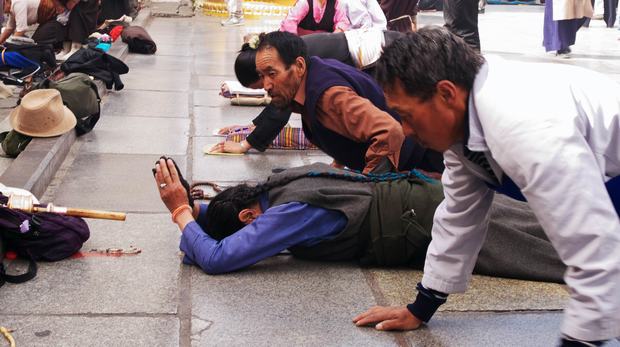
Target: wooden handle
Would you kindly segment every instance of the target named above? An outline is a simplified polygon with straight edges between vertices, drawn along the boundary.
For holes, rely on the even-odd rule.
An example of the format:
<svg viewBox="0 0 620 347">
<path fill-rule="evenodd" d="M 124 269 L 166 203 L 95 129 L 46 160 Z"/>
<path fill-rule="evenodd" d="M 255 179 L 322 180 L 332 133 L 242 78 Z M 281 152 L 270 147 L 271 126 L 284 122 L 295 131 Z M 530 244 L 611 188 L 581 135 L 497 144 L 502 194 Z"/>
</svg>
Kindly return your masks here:
<svg viewBox="0 0 620 347">
<path fill-rule="evenodd" d="M 88 218 L 104 219 L 124 221 L 126 218 L 126 213 L 116 212 L 104 211 L 83 209 L 73 208 L 67 208 L 66 215 Z"/>
<path fill-rule="evenodd" d="M 94 210 L 74 208 L 65 208 L 54 206 L 51 212 L 59 213 L 70 216 L 87 218 L 104 219 L 112 220 L 125 221 L 126 217 L 126 213 Z M 31 212 L 50 212 L 47 208 L 43 207 L 39 207 L 35 206 Z"/>
</svg>

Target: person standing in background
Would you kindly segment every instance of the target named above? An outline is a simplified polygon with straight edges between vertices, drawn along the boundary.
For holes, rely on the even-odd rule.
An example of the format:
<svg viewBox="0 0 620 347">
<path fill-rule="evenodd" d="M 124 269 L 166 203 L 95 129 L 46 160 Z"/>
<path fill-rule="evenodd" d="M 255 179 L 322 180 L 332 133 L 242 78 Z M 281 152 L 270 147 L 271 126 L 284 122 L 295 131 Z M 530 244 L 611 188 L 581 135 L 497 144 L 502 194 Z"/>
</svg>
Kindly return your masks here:
<svg viewBox="0 0 620 347">
<path fill-rule="evenodd" d="M 348 17 L 351 24 L 351 29 L 373 29 L 386 30 L 387 26 L 387 21 L 384 13 L 377 0 L 344 0 L 342 2 Z"/>
<path fill-rule="evenodd" d="M 350 29 L 350 23 L 343 2 L 339 0 L 298 0 L 281 23 L 280 27 L 280 31 L 285 32 L 289 32 L 299 36 L 323 32 L 343 32 Z"/>
<path fill-rule="evenodd" d="M 543 36 L 543 45 L 547 52 L 555 51 L 557 56 L 563 58 L 569 58 L 571 51 L 570 46 L 575 44 L 576 34 L 580 27 L 584 24 L 587 19 L 592 17 L 593 13 L 592 5 L 590 0 L 546 0 L 545 5 Z"/>
<path fill-rule="evenodd" d="M 388 30 L 403 32 L 417 31 L 417 19 L 416 19 L 418 8 L 418 0 L 382 0 L 380 5 L 387 19 L 387 26 Z"/>
<path fill-rule="evenodd" d="M 227 7 L 229 18 L 221 22 L 221 26 L 238 26 L 244 24 L 243 13 L 243 0 L 227 0 Z"/>
<path fill-rule="evenodd" d="M 478 22 L 479 0 L 443 0 L 443 16 L 445 23 L 445 27 L 454 34 L 464 39 L 467 44 L 479 52 L 481 48 L 478 27 Z"/>
</svg>

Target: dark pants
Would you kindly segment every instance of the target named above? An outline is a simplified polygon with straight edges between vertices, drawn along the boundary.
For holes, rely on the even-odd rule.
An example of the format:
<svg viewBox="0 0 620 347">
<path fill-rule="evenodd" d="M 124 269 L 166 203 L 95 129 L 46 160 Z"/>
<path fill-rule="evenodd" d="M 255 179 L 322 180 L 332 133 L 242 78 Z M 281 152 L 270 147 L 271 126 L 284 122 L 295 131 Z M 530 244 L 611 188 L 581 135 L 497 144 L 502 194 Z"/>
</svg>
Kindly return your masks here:
<svg viewBox="0 0 620 347">
<path fill-rule="evenodd" d="M 480 51 L 480 41 L 478 29 L 478 0 L 443 0 L 443 14 L 446 28 L 451 32 L 464 39 L 467 44 L 479 51 Z"/>
<path fill-rule="evenodd" d="M 383 0 L 381 3 L 381 7 L 386 16 L 388 22 L 387 26 L 388 30 L 404 32 L 408 32 L 412 31 L 412 22 L 416 20 L 418 5 L 418 0 Z M 407 17 L 401 18 L 404 16 L 409 16 Z"/>
<path fill-rule="evenodd" d="M 31 37 L 36 43 L 41 44 L 48 44 L 53 46 L 57 48 L 61 47 L 66 35 L 66 28 L 56 20 L 53 19 L 45 23 L 40 24 L 36 30 Z"/>
<path fill-rule="evenodd" d="M 604 0 L 604 13 L 603 17 L 607 27 L 611 28 L 614 26 L 616 19 L 618 3 L 618 0 Z"/>
<path fill-rule="evenodd" d="M 71 12 L 67 26 L 67 40 L 74 42 L 85 43 L 89 35 L 95 31 L 96 27 L 99 8 L 99 4 L 98 0 L 88 0 L 86 1 L 80 1 Z"/>
</svg>

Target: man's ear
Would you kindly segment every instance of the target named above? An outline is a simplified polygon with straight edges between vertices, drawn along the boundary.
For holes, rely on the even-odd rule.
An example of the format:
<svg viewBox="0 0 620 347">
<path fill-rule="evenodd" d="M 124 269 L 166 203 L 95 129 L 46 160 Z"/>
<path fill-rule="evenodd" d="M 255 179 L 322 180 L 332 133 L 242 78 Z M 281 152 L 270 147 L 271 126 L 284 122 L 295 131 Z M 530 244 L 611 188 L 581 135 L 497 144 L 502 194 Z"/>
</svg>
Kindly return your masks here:
<svg viewBox="0 0 620 347">
<path fill-rule="evenodd" d="M 298 76 L 302 76 L 306 71 L 306 67 L 307 67 L 305 59 L 302 57 L 297 57 L 294 64 L 297 72 Z"/>
<path fill-rule="evenodd" d="M 445 103 L 451 104 L 455 102 L 457 97 L 457 86 L 452 82 L 448 80 L 442 80 L 437 83 L 436 87 L 436 91 L 441 98 Z"/>
<path fill-rule="evenodd" d="M 246 208 L 246 209 L 241 210 L 238 215 L 239 220 L 244 224 L 246 225 L 251 223 L 256 219 L 257 215 L 255 210 L 250 208 Z"/>
</svg>

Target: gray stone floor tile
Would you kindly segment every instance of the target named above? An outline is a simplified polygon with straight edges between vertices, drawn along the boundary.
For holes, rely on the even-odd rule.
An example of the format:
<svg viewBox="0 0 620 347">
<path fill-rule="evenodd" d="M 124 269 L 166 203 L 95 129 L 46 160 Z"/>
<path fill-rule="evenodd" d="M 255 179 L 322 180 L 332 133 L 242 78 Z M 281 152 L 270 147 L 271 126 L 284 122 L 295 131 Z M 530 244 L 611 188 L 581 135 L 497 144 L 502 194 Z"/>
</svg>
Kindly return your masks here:
<svg viewBox="0 0 620 347">
<path fill-rule="evenodd" d="M 158 46 L 160 45 L 175 44 L 191 45 L 194 41 L 191 35 L 177 35 L 171 34 L 167 31 L 162 29 L 158 31 L 157 30 L 153 31 L 149 29 L 149 33 Z"/>
<path fill-rule="evenodd" d="M 157 44 L 157 50 L 155 54 L 157 56 L 192 56 L 192 51 L 191 47 L 185 44 Z"/>
<path fill-rule="evenodd" d="M 99 122 L 96 129 L 82 137 L 83 144 L 81 149 L 82 153 L 105 153 L 128 154 L 152 154 L 185 155 L 187 151 L 187 138 L 191 121 L 187 118 L 131 117 L 104 117 Z"/>
<path fill-rule="evenodd" d="M 217 181 L 229 181 L 260 180 L 266 179 L 272 172 L 271 170 L 275 168 L 287 168 L 304 165 L 304 163 L 298 151 L 279 150 L 269 150 L 264 153 L 253 151 L 241 156 L 226 156 L 208 155 L 202 154 L 203 147 L 216 143 L 221 140 L 221 137 L 194 137 L 193 181 L 202 181 L 206 180 Z"/>
<path fill-rule="evenodd" d="M 18 346 L 40 347 L 59 346 L 67 347 L 100 346 L 144 346 L 163 347 L 178 346 L 179 336 L 179 323 L 177 318 L 173 317 L 99 317 L 79 316 L 75 317 L 49 316 L 5 316 L 0 319 L 0 325 L 10 327 L 17 330 L 12 334 Z"/>
<path fill-rule="evenodd" d="M 193 90 L 193 104 L 196 106 L 204 106 L 217 107 L 230 106 L 230 100 L 219 95 L 219 91 L 213 90 Z"/>
<path fill-rule="evenodd" d="M 109 93 L 104 100 L 102 107 L 102 117 L 111 116 L 142 116 L 165 117 L 188 117 L 188 111 L 189 99 L 187 93 L 176 92 L 144 91 L 124 90 L 119 92 Z"/>
<path fill-rule="evenodd" d="M 524 281 L 483 276 L 474 276 L 466 293 L 451 295 L 447 303 L 441 306 L 440 310 L 451 311 L 497 311 L 542 310 L 559 310 L 563 309 L 569 297 L 565 286 L 551 283 Z M 415 284 L 421 280 L 422 272 L 408 269 L 368 269 L 370 274 L 384 294 L 385 298 L 390 305 L 401 305 L 410 302 L 415 296 Z"/>
<path fill-rule="evenodd" d="M 193 324 L 200 324 L 205 321 L 212 322 L 207 330 L 192 336 L 193 346 L 213 345 L 228 346 L 292 346 L 296 345 L 331 346 L 373 346 L 396 345 L 393 333 L 381 333 L 371 329 L 357 328 L 351 321 L 354 315 L 375 304 L 370 288 L 365 283 L 364 275 L 357 266 L 346 264 L 329 264 L 299 261 L 287 256 L 278 256 L 263 261 L 246 270 L 226 275 L 210 276 L 195 268 L 192 273 Z"/>
<path fill-rule="evenodd" d="M 139 70 L 155 73 L 159 72 L 162 73 L 170 73 L 173 71 L 190 71 L 191 67 L 192 57 L 174 56 L 137 55 L 133 55 L 125 60 L 131 71 L 141 71 Z"/>
<path fill-rule="evenodd" d="M 13 159 L 12 158 L 0 157 L 0 175 L 10 166 L 13 161 Z"/>
<path fill-rule="evenodd" d="M 217 76 L 205 75 L 197 75 L 198 84 L 198 88 L 202 90 L 217 90 L 218 92 L 221 90 L 221 86 L 223 82 L 228 80 L 237 81 L 236 75 L 232 74 L 230 75 Z"/>
<path fill-rule="evenodd" d="M 54 202 L 61 206 L 71 206 L 83 208 L 141 212 L 168 212 L 161 200 L 151 171 L 159 155 L 90 154 L 89 154 L 85 152 L 76 158 L 59 188 Z M 185 167 L 186 160 L 182 157 L 173 157 L 183 172 L 186 172 Z"/>
<path fill-rule="evenodd" d="M 201 74 L 207 74 L 213 76 L 234 76 L 234 65 L 229 62 L 221 63 L 213 62 L 203 58 L 204 57 L 197 57 L 194 62 L 194 72 Z"/>
<path fill-rule="evenodd" d="M 403 333 L 403 339 L 411 346 L 453 346 L 464 347 L 495 346 L 518 346 L 539 347 L 556 346 L 558 342 L 561 319 L 561 313 L 516 313 L 512 314 L 500 313 L 473 313 L 469 314 L 447 313 L 440 313 L 434 316 L 430 323 L 419 330 Z"/>
<path fill-rule="evenodd" d="M 248 107 L 242 106 L 212 107 L 194 106 L 194 136 L 212 136 L 215 129 L 227 126 L 236 125 L 247 125 L 251 124 L 253 119 L 262 111 L 263 107 Z"/>
<path fill-rule="evenodd" d="M 80 314 L 93 313 L 126 314 L 173 314 L 177 312 L 178 298 L 178 282 L 180 258 L 178 247 L 180 234 L 177 227 L 170 221 L 170 213 L 164 214 L 129 214 L 126 221 L 88 220 L 91 231 L 91 237 L 84 245 L 81 253 L 75 257 L 52 263 L 39 262 L 39 270 L 36 278 L 24 284 L 3 286 L 0 298 L 0 316 L 11 314 Z M 133 246 L 142 249 L 142 253 L 136 255 L 112 256 L 96 255 L 87 252 L 93 248 L 127 248 Z"/>
<path fill-rule="evenodd" d="M 140 90 L 163 91 L 188 91 L 190 86 L 190 76 L 189 72 L 178 71 L 173 73 L 167 72 L 152 72 L 144 70 L 135 70 L 123 78 L 125 85 L 125 90 Z"/>
</svg>

